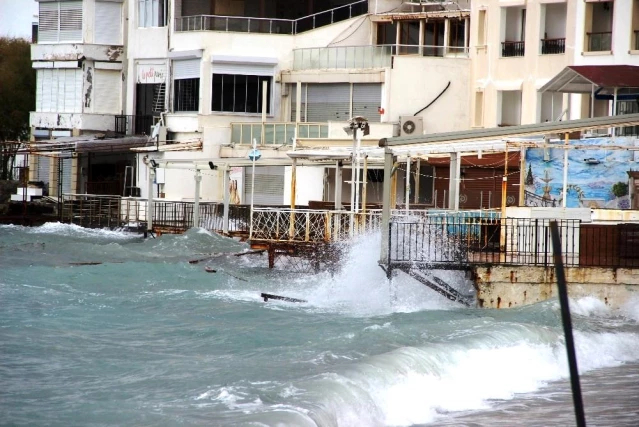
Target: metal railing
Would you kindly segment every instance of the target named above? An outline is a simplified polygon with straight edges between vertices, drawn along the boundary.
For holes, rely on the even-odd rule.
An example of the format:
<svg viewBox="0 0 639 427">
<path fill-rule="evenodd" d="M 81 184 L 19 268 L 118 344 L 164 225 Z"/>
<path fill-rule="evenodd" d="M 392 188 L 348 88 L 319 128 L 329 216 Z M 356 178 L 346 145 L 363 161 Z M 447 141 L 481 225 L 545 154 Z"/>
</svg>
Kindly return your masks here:
<svg viewBox="0 0 639 427">
<path fill-rule="evenodd" d="M 606 51 L 612 50 L 611 44 L 612 42 L 612 31 L 608 32 L 591 32 L 587 33 L 587 46 L 589 52 Z"/>
<path fill-rule="evenodd" d="M 550 219 L 518 219 L 514 218 L 496 219 L 478 217 L 464 219 L 425 217 L 415 221 L 392 221 L 389 230 L 389 265 L 411 263 L 430 265 L 469 266 L 473 264 L 501 264 L 552 265 L 553 261 L 549 225 Z M 560 220 L 559 224 L 562 241 L 562 251 L 566 265 L 574 266 L 579 264 L 580 241 L 579 236 L 579 220 Z"/>
<path fill-rule="evenodd" d="M 368 0 L 360 0 L 349 4 L 295 19 L 263 18 L 237 16 L 205 15 L 187 16 L 175 18 L 174 30 L 178 32 L 191 31 L 214 31 L 237 32 L 271 34 L 296 34 L 345 20 L 368 13 Z"/>
<path fill-rule="evenodd" d="M 89 228 L 109 228 L 113 229 L 126 227 L 139 228 L 146 224 L 147 201 L 143 199 L 85 194 L 63 194 L 60 215 L 61 221 L 78 225 Z"/>
<path fill-rule="evenodd" d="M 502 57 L 519 57 L 524 56 L 525 52 L 525 41 L 506 41 L 502 43 Z"/>
<path fill-rule="evenodd" d="M 159 116 L 147 115 L 115 115 L 115 133 L 119 135 L 147 135 L 151 133 L 151 128 L 159 118 Z"/>
<path fill-rule="evenodd" d="M 525 189 L 524 196 L 524 205 L 528 207 L 555 207 L 557 201 L 554 199 L 548 199 L 526 190 Z"/>
<path fill-rule="evenodd" d="M 255 139 L 257 145 L 292 145 L 296 127 L 297 127 L 297 138 L 328 138 L 328 123 L 295 123 L 291 122 L 283 123 L 258 123 L 231 123 L 231 143 L 236 144 L 251 145 Z"/>
<path fill-rule="evenodd" d="M 541 39 L 541 54 L 561 54 L 565 53 L 565 38 L 556 38 L 552 39 Z"/>
<path fill-rule="evenodd" d="M 343 46 L 311 48 L 293 49 L 293 70 L 322 69 L 374 68 L 390 67 L 392 58 L 392 46 L 388 45 L 367 45 L 363 46 Z"/>
</svg>

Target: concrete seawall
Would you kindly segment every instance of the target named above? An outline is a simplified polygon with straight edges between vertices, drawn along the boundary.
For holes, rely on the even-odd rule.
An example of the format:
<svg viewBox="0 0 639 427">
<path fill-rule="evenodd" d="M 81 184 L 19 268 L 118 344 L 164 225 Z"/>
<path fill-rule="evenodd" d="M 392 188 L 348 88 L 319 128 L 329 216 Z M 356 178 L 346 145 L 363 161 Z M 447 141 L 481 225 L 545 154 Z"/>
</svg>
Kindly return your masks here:
<svg viewBox="0 0 639 427">
<path fill-rule="evenodd" d="M 520 306 L 557 298 L 557 289 L 554 266 L 507 265 L 509 266 L 473 266 L 473 280 L 480 306 L 484 308 L 507 308 Z M 566 267 L 565 272 L 568 285 L 568 293 L 571 298 L 596 297 L 612 308 L 619 308 L 633 295 L 639 295 L 639 268 Z"/>
</svg>

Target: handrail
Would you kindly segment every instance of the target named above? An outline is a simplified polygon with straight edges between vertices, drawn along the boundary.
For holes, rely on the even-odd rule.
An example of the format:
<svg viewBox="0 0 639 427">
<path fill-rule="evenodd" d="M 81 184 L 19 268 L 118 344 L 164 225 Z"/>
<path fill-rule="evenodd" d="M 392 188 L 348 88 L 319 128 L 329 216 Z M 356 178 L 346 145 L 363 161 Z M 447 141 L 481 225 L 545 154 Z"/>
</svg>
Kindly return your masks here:
<svg viewBox="0 0 639 427">
<path fill-rule="evenodd" d="M 175 17 L 174 31 L 204 31 L 208 30 L 221 31 L 252 32 L 274 34 L 296 34 L 357 16 L 368 13 L 368 0 L 359 0 L 355 2 L 294 19 L 268 18 L 221 15 L 195 15 Z M 233 21 L 239 21 L 239 27 L 233 28 L 228 24 Z M 353 9 L 361 5 L 365 6 L 361 12 Z M 274 24 L 283 24 L 283 28 L 274 28 Z M 348 14 L 340 16 L 344 9 L 348 9 Z M 330 18 L 325 22 L 317 23 L 325 17 Z M 304 24 L 310 20 L 310 27 Z M 255 21 L 257 25 L 252 26 L 251 21 Z M 188 24 L 184 30 L 184 22 Z M 263 24 L 268 22 L 268 28 Z M 221 21 L 225 25 L 222 25 L 217 21 Z M 194 25 L 190 25 L 192 21 Z"/>
</svg>

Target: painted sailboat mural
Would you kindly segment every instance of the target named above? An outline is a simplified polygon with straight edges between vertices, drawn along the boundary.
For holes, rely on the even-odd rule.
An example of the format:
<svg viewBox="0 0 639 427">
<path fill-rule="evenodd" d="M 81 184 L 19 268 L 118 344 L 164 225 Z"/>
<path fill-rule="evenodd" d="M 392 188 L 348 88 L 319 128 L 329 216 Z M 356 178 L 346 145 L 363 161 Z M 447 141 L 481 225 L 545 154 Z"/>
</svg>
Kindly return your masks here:
<svg viewBox="0 0 639 427">
<path fill-rule="evenodd" d="M 568 153 L 568 170 L 566 207 L 583 207 L 621 209 L 630 209 L 630 202 L 628 188 L 628 171 L 639 170 L 639 153 L 626 147 L 639 147 L 639 139 L 632 137 L 607 137 L 570 140 L 570 146 L 579 146 L 580 148 L 570 149 Z M 557 142 L 557 148 L 544 149 L 540 148 L 528 149 L 526 153 L 526 171 L 525 186 L 528 205 L 547 206 L 563 206 L 563 179 L 564 155 L 563 142 Z M 593 149 L 581 148 L 585 146 L 593 146 Z"/>
</svg>

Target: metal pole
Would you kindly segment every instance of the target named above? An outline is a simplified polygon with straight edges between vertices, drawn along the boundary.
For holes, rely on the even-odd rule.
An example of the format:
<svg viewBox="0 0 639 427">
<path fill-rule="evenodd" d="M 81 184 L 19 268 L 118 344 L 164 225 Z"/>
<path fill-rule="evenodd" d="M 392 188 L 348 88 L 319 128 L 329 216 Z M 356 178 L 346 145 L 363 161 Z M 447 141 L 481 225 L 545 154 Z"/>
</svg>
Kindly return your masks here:
<svg viewBox="0 0 639 427">
<path fill-rule="evenodd" d="M 355 163 L 355 178 L 356 176 L 355 183 L 355 207 L 354 211 L 358 213 L 360 209 L 359 205 L 360 199 L 360 157 L 361 135 L 362 132 L 358 132 L 356 140 Z"/>
<path fill-rule="evenodd" d="M 390 238 L 389 239 L 390 225 L 391 199 L 391 184 L 393 180 L 391 176 L 394 162 L 393 152 L 386 148 L 384 158 L 384 170 L 383 193 L 382 223 L 381 226 L 381 240 L 380 263 L 384 264 L 388 262 Z M 389 264 L 386 269 L 390 270 Z"/>
<path fill-rule="evenodd" d="M 351 203 L 350 210 L 352 212 L 354 212 L 355 206 L 355 180 L 356 182 L 355 173 L 356 164 L 357 142 L 357 129 L 356 127 L 352 129 L 353 131 L 353 143 L 351 159 L 351 184 L 350 205 Z"/>
<path fill-rule="evenodd" d="M 367 194 L 367 184 L 368 162 L 368 157 L 367 154 L 364 158 L 363 175 L 362 197 L 362 212 L 364 213 L 366 212 Z"/>
<path fill-rule="evenodd" d="M 525 159 L 526 153 L 526 148 L 522 145 L 520 148 L 520 169 L 519 192 L 519 197 L 518 206 L 525 206 L 524 200 L 525 198 L 525 187 L 526 173 L 525 175 L 526 163 Z"/>
<path fill-rule="evenodd" d="M 200 170 L 196 168 L 194 177 L 195 181 L 195 190 L 193 210 L 193 227 L 199 227 L 199 213 L 200 191 L 200 186 L 202 178 L 200 174 Z"/>
<path fill-rule="evenodd" d="M 255 172 L 256 152 L 255 154 L 256 148 L 256 140 L 254 137 L 253 142 L 253 150 L 252 163 L 251 192 L 250 215 L 250 229 L 249 236 L 252 237 L 253 225 L 253 218 L 254 198 Z"/>
<path fill-rule="evenodd" d="M 335 210 L 341 210 L 342 208 L 341 199 L 342 201 L 342 187 L 343 183 L 342 178 L 342 166 L 340 161 L 336 161 L 335 184 Z"/>
<path fill-rule="evenodd" d="M 557 222 L 551 220 L 550 227 L 552 241 L 554 262 L 556 273 L 558 289 L 565 340 L 570 374 L 576 420 L 578 427 L 585 427 L 586 425 L 579 376 L 576 354 L 574 344 L 566 280 L 565 278 L 560 239 Z"/>
<path fill-rule="evenodd" d="M 420 181 L 421 175 L 421 158 L 418 158 L 416 164 L 415 182 L 414 199 L 414 203 L 417 204 L 419 203 Z"/>
</svg>

